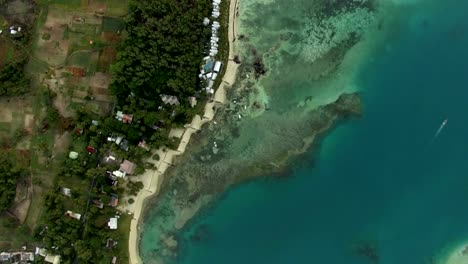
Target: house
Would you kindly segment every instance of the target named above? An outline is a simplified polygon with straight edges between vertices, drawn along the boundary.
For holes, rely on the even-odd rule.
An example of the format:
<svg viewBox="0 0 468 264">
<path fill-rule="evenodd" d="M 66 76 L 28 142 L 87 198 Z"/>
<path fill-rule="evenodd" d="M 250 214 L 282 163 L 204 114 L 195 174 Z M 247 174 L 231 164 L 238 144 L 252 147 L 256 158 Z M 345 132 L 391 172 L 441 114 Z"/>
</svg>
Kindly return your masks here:
<svg viewBox="0 0 468 264">
<path fill-rule="evenodd" d="M 114 194 L 110 196 L 110 200 L 108 205 L 113 207 L 117 207 L 119 202 L 118 196 Z"/>
<path fill-rule="evenodd" d="M 111 175 L 117 178 L 124 178 L 126 175 L 126 173 L 124 172 L 119 171 L 121 170 L 118 170 L 111 172 Z"/>
<path fill-rule="evenodd" d="M 111 263 L 112 264 L 117 264 L 118 262 L 118 258 L 115 256 L 113 256 Z"/>
<path fill-rule="evenodd" d="M 92 125 L 97 126 L 99 125 L 99 121 L 95 120 L 92 120 L 91 124 L 92 122 Z"/>
<path fill-rule="evenodd" d="M 108 138 L 107 136 L 107 141 L 110 142 L 114 142 L 118 145 L 120 145 L 124 138 L 124 136 L 114 135 L 111 134 Z"/>
<path fill-rule="evenodd" d="M 84 130 L 82 129 L 76 129 L 75 132 L 76 134 L 81 135 L 83 134 Z"/>
<path fill-rule="evenodd" d="M 161 99 L 162 100 L 164 104 L 174 105 L 178 105 L 181 103 L 177 100 L 179 99 L 175 96 L 165 95 L 160 95 Z"/>
<path fill-rule="evenodd" d="M 133 163 L 128 160 L 124 160 L 122 164 L 120 166 L 120 171 L 130 175 L 133 174 L 136 168 L 136 164 Z"/>
<path fill-rule="evenodd" d="M 108 227 L 112 230 L 118 229 L 116 228 L 118 227 L 117 220 L 119 220 L 115 217 L 111 218 L 110 218 L 108 222 Z"/>
<path fill-rule="evenodd" d="M 189 100 L 190 105 L 192 108 L 196 106 L 197 102 L 196 98 L 192 96 L 188 98 Z"/>
<path fill-rule="evenodd" d="M 132 123 L 133 117 L 133 115 L 129 114 L 125 114 L 121 111 L 117 111 L 116 115 L 116 119 L 123 122 L 124 124 L 128 124 Z"/>
<path fill-rule="evenodd" d="M 106 243 L 106 247 L 109 248 L 111 248 L 117 245 L 118 243 L 118 242 L 113 240 L 109 238 L 110 239 L 107 239 Z"/>
<path fill-rule="evenodd" d="M 70 151 L 69 156 L 70 159 L 77 159 L 79 155 L 79 153 L 78 152 Z"/>
<path fill-rule="evenodd" d="M 122 159 L 117 157 L 115 154 L 110 151 L 108 151 L 106 156 L 103 157 L 102 162 L 106 164 L 116 164 L 116 165 L 121 163 L 122 161 Z"/>
<path fill-rule="evenodd" d="M 5 262 L 9 260 L 11 257 L 11 253 L 6 252 L 2 252 L 1 254 L 0 252 L 0 262 L 2 261 L 6 261 Z"/>
<path fill-rule="evenodd" d="M 69 210 L 65 213 L 65 215 L 75 219 L 78 220 L 82 219 L 81 218 L 81 214 L 75 213 Z"/>
<path fill-rule="evenodd" d="M 61 260 L 61 256 L 59 255 L 55 255 L 47 254 L 45 258 L 45 262 L 56 264 L 59 264 Z"/>
<path fill-rule="evenodd" d="M 147 151 L 151 150 L 150 149 L 147 145 L 145 141 L 146 140 L 143 140 L 138 143 L 138 147 L 140 147 L 146 150 Z"/>
<path fill-rule="evenodd" d="M 63 187 L 61 187 L 61 193 L 66 196 L 71 197 L 71 189 Z"/>
<path fill-rule="evenodd" d="M 123 139 L 120 145 L 121 149 L 125 151 L 128 151 L 129 150 L 128 141 L 129 140 Z"/>
<path fill-rule="evenodd" d="M 95 148 L 91 146 L 87 146 L 86 149 L 90 155 L 91 154 L 92 154 L 96 152 L 96 149 Z"/>
<path fill-rule="evenodd" d="M 217 73 L 219 73 L 221 69 L 222 65 L 223 64 L 219 61 L 216 61 L 214 65 L 213 71 Z"/>
</svg>

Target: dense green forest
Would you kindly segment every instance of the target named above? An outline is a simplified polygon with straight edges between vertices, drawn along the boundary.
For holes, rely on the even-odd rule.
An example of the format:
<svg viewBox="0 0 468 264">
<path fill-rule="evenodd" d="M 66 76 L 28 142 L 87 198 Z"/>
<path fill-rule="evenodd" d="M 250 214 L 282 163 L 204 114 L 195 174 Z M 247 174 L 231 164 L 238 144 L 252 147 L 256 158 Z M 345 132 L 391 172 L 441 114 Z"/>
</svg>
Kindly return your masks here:
<svg viewBox="0 0 468 264">
<path fill-rule="evenodd" d="M 17 181 L 23 172 L 21 168 L 15 167 L 10 159 L 6 157 L 5 152 L 0 159 L 0 213 L 1 213 L 10 208 L 15 197 L 16 191 L 16 187 Z"/>
<path fill-rule="evenodd" d="M 113 66 L 113 81 L 110 87 L 118 102 L 118 108 L 135 115 L 135 119 L 139 121 L 139 127 L 130 134 L 145 139 L 151 143 L 164 136 L 155 134 L 151 127 L 169 127 L 173 124 L 182 124 L 191 120 L 195 112 L 189 105 L 188 97 L 193 96 L 200 85 L 198 74 L 200 64 L 206 50 L 205 45 L 209 42 L 210 28 L 203 25 L 203 18 L 210 15 L 211 5 L 210 0 L 183 0 L 179 1 L 167 0 L 152 0 L 148 1 L 131 1 L 130 6 L 130 12 L 126 21 L 126 29 L 128 36 L 121 46 L 117 56 L 117 61 Z M 160 96 L 162 94 L 178 96 L 180 102 L 180 106 L 163 106 Z M 159 106 L 165 107 L 164 111 L 160 111 Z M 161 120 L 164 124 L 158 125 Z"/>
<path fill-rule="evenodd" d="M 0 69 L 0 96 L 14 96 L 21 95 L 29 91 L 30 82 L 30 78 L 26 77 L 24 73 L 24 67 L 27 60 L 23 60 L 23 61 L 12 63 L 5 66 L 4 68 Z"/>
</svg>

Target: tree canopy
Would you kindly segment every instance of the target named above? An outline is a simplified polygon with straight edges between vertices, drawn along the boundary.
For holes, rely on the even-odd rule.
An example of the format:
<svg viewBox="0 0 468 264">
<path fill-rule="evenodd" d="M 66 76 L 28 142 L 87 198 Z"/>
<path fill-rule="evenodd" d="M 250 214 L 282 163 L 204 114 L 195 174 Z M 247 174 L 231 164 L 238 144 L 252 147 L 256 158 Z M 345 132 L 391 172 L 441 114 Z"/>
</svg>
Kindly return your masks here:
<svg viewBox="0 0 468 264">
<path fill-rule="evenodd" d="M 15 167 L 9 159 L 4 156 L 0 157 L 0 212 L 3 212 L 10 208 L 15 197 L 16 193 L 16 186 L 18 178 L 20 177 L 22 172 L 19 168 Z"/>
<path fill-rule="evenodd" d="M 130 6 L 130 13 L 126 21 L 126 29 L 128 33 L 128 37 L 124 42 L 118 54 L 117 64 L 113 65 L 114 80 L 111 85 L 111 89 L 118 99 L 120 105 L 126 104 L 128 96 L 132 93 L 142 99 L 154 101 L 160 94 L 183 95 L 193 95 L 198 84 L 198 71 L 200 62 L 203 56 L 204 46 L 208 41 L 210 29 L 202 25 L 203 18 L 209 14 L 210 8 L 210 1 L 204 0 L 199 1 L 187 0 L 174 1 L 170 0 L 151 0 L 149 1 L 131 1 Z"/>
</svg>

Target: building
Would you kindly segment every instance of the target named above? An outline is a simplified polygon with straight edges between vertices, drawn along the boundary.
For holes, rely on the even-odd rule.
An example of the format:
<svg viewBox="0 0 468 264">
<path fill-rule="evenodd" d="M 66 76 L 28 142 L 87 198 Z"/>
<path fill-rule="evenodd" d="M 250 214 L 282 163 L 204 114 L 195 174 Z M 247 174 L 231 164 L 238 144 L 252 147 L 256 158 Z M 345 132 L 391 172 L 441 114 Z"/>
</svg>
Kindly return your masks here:
<svg viewBox="0 0 468 264">
<path fill-rule="evenodd" d="M 197 99 L 194 97 L 192 96 L 188 98 L 189 100 L 190 105 L 192 108 L 196 106 L 197 104 Z"/>
<path fill-rule="evenodd" d="M 79 153 L 74 151 L 70 151 L 69 156 L 70 159 L 77 159 L 79 155 Z"/>
<path fill-rule="evenodd" d="M 65 187 L 61 187 L 61 191 L 63 195 L 70 197 L 71 197 L 71 189 Z"/>
<path fill-rule="evenodd" d="M 121 164 L 119 169 L 120 171 L 130 175 L 133 174 L 136 168 L 136 164 L 133 163 L 128 160 L 124 160 Z"/>
<path fill-rule="evenodd" d="M 117 220 L 119 220 L 115 217 L 111 218 L 110 218 L 108 223 L 108 227 L 112 230 L 118 229 L 116 228 L 118 227 Z"/>
<path fill-rule="evenodd" d="M 113 207 L 117 207 L 119 203 L 119 200 L 117 195 L 114 194 L 110 196 L 110 200 L 108 205 Z"/>
<path fill-rule="evenodd" d="M 213 70 L 214 72 L 219 73 L 221 69 L 222 65 L 223 64 L 219 61 L 216 61 L 214 65 Z"/>
<path fill-rule="evenodd" d="M 61 256 L 59 255 L 55 255 L 47 254 L 45 258 L 45 262 L 56 264 L 59 264 L 61 260 Z"/>
<path fill-rule="evenodd" d="M 96 149 L 95 148 L 91 146 L 87 146 L 86 149 L 90 155 L 91 154 L 92 154 L 96 152 Z"/>
<path fill-rule="evenodd" d="M 176 96 L 164 95 L 160 95 L 161 99 L 162 100 L 164 104 L 175 105 L 179 105 L 180 103 L 177 97 Z"/>
<path fill-rule="evenodd" d="M 123 123 L 128 124 L 132 123 L 133 119 L 133 115 L 129 114 L 125 114 L 121 111 L 118 111 L 116 114 L 116 119 L 123 122 Z"/>
<path fill-rule="evenodd" d="M 82 219 L 81 218 L 81 214 L 75 213 L 69 210 L 65 213 L 65 215 L 75 219 L 78 220 Z"/>
</svg>

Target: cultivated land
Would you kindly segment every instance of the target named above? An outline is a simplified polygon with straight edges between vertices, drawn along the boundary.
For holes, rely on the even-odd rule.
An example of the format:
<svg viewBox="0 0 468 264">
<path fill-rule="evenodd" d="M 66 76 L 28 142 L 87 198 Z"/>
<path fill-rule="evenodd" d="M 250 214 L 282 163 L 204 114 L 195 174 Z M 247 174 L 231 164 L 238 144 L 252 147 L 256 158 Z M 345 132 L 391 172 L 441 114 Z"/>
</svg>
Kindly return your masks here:
<svg viewBox="0 0 468 264">
<path fill-rule="evenodd" d="M 0 68 L 19 60 L 27 58 L 26 73 L 32 78 L 31 91 L 21 96 L 0 98 L 0 150 L 5 155 L 17 156 L 16 160 L 29 169 L 29 173 L 18 181 L 14 203 L 11 209 L 5 214 L 0 215 L 0 250 L 18 248 L 31 242 L 29 233 L 37 227 L 43 212 L 43 205 L 46 193 L 54 186 L 54 180 L 68 154 L 70 148 L 80 149 L 84 155 L 85 143 L 73 139 L 69 131 L 71 118 L 76 116 L 76 109 L 85 108 L 101 116 L 109 114 L 113 108 L 113 102 L 108 89 L 110 79 L 109 66 L 115 59 L 117 45 L 120 41 L 124 21 L 120 18 L 127 13 L 127 0 L 46 0 L 33 2 L 29 0 L 8 1 L 7 7 L 0 9 L 0 29 L 4 31 L 0 36 Z M 27 43 L 16 43 L 7 36 L 8 26 L 21 25 L 31 38 Z M 126 232 L 127 228 L 124 223 L 120 228 Z M 58 113 L 54 114 L 54 108 Z"/>
</svg>

